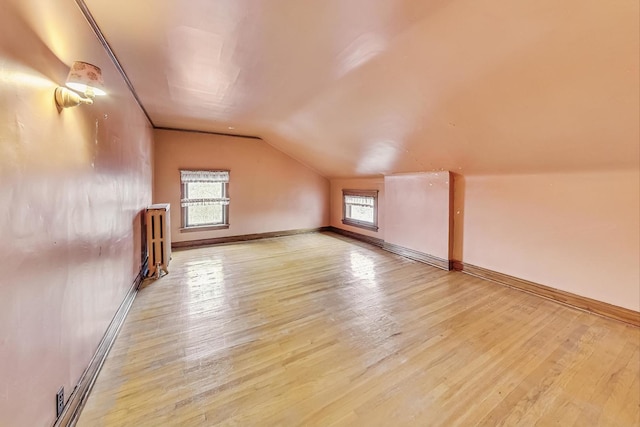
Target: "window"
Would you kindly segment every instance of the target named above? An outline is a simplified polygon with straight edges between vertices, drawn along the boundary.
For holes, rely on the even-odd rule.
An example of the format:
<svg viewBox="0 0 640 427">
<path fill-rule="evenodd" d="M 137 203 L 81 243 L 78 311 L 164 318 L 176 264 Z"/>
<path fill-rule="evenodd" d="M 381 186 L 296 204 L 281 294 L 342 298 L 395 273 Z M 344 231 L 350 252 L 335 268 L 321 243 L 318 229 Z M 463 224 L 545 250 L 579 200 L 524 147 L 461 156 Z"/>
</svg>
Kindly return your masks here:
<svg viewBox="0 0 640 427">
<path fill-rule="evenodd" d="M 377 222 L 377 208 L 378 190 L 343 190 L 343 224 L 354 226 L 374 231 L 378 231 Z"/>
<path fill-rule="evenodd" d="M 228 195 L 229 171 L 203 171 L 181 170 L 181 189 L 182 227 L 186 229 L 191 228 L 229 228 L 228 211 L 229 199 Z"/>
</svg>

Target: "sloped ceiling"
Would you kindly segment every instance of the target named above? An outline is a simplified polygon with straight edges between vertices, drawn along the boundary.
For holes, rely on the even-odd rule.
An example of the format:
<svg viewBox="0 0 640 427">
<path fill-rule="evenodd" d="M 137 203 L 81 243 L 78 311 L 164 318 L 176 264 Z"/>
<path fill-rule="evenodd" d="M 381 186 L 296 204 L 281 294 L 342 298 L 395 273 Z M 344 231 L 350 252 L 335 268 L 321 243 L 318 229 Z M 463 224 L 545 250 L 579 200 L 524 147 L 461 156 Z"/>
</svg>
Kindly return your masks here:
<svg viewBox="0 0 640 427">
<path fill-rule="evenodd" d="M 529 172 L 638 168 L 640 155 L 639 106 L 639 9 L 637 0 L 424 0 L 270 0 L 84 0 L 131 81 L 154 126 L 256 136 L 329 177 L 362 176 L 408 172 L 448 170 L 464 174 Z"/>
</svg>

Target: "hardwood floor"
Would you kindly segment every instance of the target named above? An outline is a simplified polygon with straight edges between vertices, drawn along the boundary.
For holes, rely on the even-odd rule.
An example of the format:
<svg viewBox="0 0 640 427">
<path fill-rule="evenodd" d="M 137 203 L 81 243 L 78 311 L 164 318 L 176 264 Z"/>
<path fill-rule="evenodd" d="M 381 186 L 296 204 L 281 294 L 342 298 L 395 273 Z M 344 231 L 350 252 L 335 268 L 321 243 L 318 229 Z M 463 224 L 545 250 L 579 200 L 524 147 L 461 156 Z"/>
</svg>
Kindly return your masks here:
<svg viewBox="0 0 640 427">
<path fill-rule="evenodd" d="M 79 419 L 79 426 L 148 426 L 270 425 L 426 426 L 479 425 L 640 426 L 640 329 L 573 309 L 458 272 L 443 271 L 331 233 L 316 233 L 174 252 L 169 275 L 142 288 Z"/>
</svg>

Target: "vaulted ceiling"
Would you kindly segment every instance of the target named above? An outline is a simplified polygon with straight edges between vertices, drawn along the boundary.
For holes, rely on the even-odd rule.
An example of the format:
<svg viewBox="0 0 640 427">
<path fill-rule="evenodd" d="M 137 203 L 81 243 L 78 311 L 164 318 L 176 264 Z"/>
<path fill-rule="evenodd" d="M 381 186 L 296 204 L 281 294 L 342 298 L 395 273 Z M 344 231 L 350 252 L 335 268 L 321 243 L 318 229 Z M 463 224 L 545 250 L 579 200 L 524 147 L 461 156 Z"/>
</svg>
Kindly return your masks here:
<svg viewBox="0 0 640 427">
<path fill-rule="evenodd" d="M 154 126 L 256 136 L 329 177 L 449 170 L 463 174 L 567 171 L 639 167 L 639 2 L 635 0 L 347 0 L 300 1 L 296 0 L 84 0 L 125 71 Z"/>
</svg>

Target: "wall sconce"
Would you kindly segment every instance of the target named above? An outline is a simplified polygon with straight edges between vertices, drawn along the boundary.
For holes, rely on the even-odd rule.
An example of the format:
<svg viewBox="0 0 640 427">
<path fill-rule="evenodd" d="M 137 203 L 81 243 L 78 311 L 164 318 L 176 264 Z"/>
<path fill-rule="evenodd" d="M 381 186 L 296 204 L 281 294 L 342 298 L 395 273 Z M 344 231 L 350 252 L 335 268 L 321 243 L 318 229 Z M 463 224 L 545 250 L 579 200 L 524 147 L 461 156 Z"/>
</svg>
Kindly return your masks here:
<svg viewBox="0 0 640 427">
<path fill-rule="evenodd" d="M 62 108 L 74 107 L 81 104 L 92 104 L 94 96 L 100 96 L 105 95 L 103 80 L 101 70 L 99 67 L 85 62 L 75 61 L 71 67 L 65 83 L 68 88 L 62 87 L 57 87 L 55 91 L 55 99 L 58 106 Z M 75 92 L 74 91 L 80 92 L 82 95 Z"/>
</svg>

